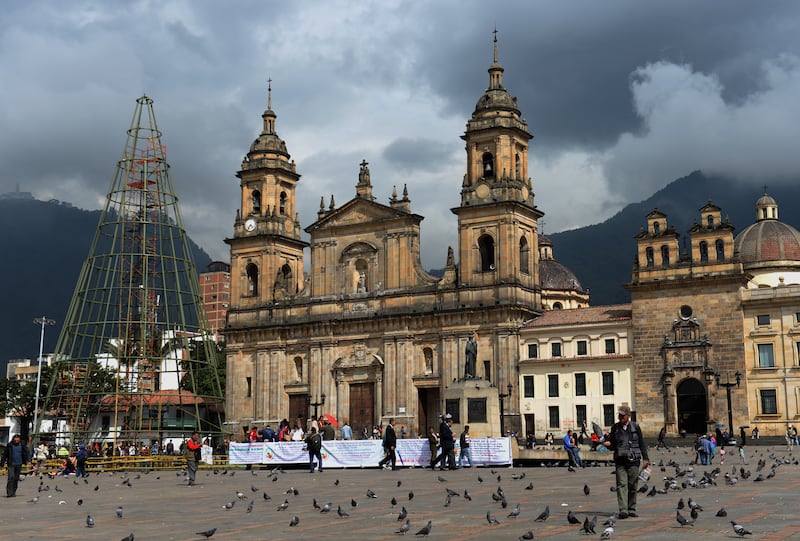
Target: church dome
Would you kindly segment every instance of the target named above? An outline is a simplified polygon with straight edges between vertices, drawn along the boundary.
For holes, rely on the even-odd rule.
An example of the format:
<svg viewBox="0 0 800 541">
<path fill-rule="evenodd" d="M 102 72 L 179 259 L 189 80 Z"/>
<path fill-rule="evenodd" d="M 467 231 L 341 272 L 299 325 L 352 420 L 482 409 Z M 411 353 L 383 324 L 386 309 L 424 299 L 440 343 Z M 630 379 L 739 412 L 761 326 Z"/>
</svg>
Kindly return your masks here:
<svg viewBox="0 0 800 541">
<path fill-rule="evenodd" d="M 793 227 L 778 220 L 778 206 L 774 198 L 765 193 L 756 203 L 757 221 L 743 230 L 735 239 L 735 248 L 745 266 L 773 262 L 796 262 L 800 266 L 800 233 Z"/>
<path fill-rule="evenodd" d="M 519 116 L 520 112 L 517 106 L 517 102 L 516 98 L 512 96 L 503 88 L 490 88 L 478 99 L 473 116 L 482 112 L 490 110 L 503 110 L 510 111 Z"/>
<path fill-rule="evenodd" d="M 583 288 L 574 273 L 555 260 L 551 259 L 542 259 L 539 264 L 539 273 L 541 288 L 547 290 L 570 290 L 583 291 Z"/>
<path fill-rule="evenodd" d="M 250 148 L 250 152 L 264 152 L 280 154 L 288 156 L 288 152 L 285 142 L 274 133 L 263 133 L 256 139 L 255 139 Z"/>
</svg>

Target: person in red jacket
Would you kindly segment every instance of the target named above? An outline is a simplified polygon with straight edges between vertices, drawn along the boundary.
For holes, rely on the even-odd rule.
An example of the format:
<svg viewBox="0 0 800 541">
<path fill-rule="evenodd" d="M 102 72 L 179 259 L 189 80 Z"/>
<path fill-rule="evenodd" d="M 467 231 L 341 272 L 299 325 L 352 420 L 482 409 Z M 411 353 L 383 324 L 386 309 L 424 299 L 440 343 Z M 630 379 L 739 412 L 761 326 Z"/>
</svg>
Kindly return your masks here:
<svg viewBox="0 0 800 541">
<path fill-rule="evenodd" d="M 189 440 L 187 440 L 184 451 L 184 457 L 187 462 L 187 467 L 189 478 L 188 486 L 195 486 L 196 474 L 199 462 L 201 458 L 201 449 L 202 445 L 200 441 L 198 432 L 193 432 Z"/>
</svg>

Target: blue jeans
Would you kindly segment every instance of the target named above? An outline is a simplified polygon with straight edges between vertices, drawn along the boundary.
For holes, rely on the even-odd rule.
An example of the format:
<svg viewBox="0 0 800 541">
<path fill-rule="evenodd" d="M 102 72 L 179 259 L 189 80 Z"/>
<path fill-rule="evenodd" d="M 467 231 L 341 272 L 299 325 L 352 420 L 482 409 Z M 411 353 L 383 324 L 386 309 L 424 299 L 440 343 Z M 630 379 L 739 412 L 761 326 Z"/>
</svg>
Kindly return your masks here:
<svg viewBox="0 0 800 541">
<path fill-rule="evenodd" d="M 79 477 L 88 477 L 88 475 L 85 468 L 86 466 L 86 462 L 84 461 L 79 460 L 77 461 L 76 470 L 76 475 Z"/>
<path fill-rule="evenodd" d="M 317 458 L 318 469 L 321 473 L 323 470 L 322 459 L 321 455 L 321 451 L 313 451 L 309 450 L 309 460 L 310 472 L 313 472 L 315 467 L 314 464 L 314 458 Z"/>
<path fill-rule="evenodd" d="M 458 466 L 462 468 L 463 461 L 465 458 L 468 462 L 469 464 L 468 468 L 473 466 L 473 462 L 471 454 L 471 451 L 469 447 L 461 447 L 458 460 Z"/>
</svg>

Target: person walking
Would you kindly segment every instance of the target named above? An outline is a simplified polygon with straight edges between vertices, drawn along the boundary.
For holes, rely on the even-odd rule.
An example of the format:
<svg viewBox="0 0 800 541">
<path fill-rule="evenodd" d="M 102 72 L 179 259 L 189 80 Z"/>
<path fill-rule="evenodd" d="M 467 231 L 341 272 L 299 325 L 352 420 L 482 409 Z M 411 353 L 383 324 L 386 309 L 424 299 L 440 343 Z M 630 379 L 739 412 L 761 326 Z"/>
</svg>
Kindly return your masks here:
<svg viewBox="0 0 800 541">
<path fill-rule="evenodd" d="M 463 431 L 460 436 L 460 451 L 458 461 L 458 468 L 463 467 L 464 458 L 469 464 L 470 469 L 473 465 L 473 462 L 470 448 L 471 440 L 469 433 L 469 425 L 465 425 Z"/>
<path fill-rule="evenodd" d="M 385 468 L 388 463 L 391 463 L 391 469 L 396 471 L 396 433 L 394 427 L 395 420 L 390 418 L 383 434 L 383 447 L 385 455 L 383 459 L 378 463 L 378 467 Z"/>
<path fill-rule="evenodd" d="M 315 466 L 314 465 L 314 460 L 316 457 L 319 472 L 323 473 L 323 466 L 321 453 L 322 443 L 322 438 L 315 427 L 312 426 L 304 440 L 305 444 L 305 448 L 308 452 L 309 456 L 309 461 L 310 473 L 314 473 Z"/>
<path fill-rule="evenodd" d="M 6 465 L 8 466 L 8 477 L 6 490 L 7 492 L 7 497 L 15 497 L 23 465 L 31 462 L 31 459 L 28 447 L 21 439 L 20 434 L 15 434 L 5 449 L 0 460 L 0 468 Z"/>
<path fill-rule="evenodd" d="M 452 430 L 453 419 L 451 414 L 447 413 L 439 428 L 439 432 L 440 444 L 442 449 L 441 470 L 448 468 L 452 470 L 456 469 L 454 452 L 455 442 Z"/>
<path fill-rule="evenodd" d="M 191 434 L 190 439 L 186 441 L 184 446 L 183 455 L 187 463 L 187 469 L 189 478 L 188 485 L 193 487 L 196 483 L 196 473 L 198 468 L 198 464 L 201 458 L 201 451 L 202 445 L 199 439 L 199 433 L 195 431 Z"/>
<path fill-rule="evenodd" d="M 343 440 L 352 440 L 353 436 L 353 432 L 347 420 L 345 420 L 342 427 L 341 432 L 341 436 Z"/>
<path fill-rule="evenodd" d="M 660 431 L 658 435 L 658 441 L 657 445 L 656 450 L 660 450 L 662 446 L 667 450 L 669 451 L 669 448 L 665 441 L 666 433 L 666 426 L 663 426 Z"/>
<path fill-rule="evenodd" d="M 45 469 L 44 466 L 49 454 L 47 446 L 44 441 L 40 441 L 39 445 L 35 448 L 35 457 L 34 474 L 44 473 Z"/>
<path fill-rule="evenodd" d="M 430 460 L 430 467 L 432 471 L 438 462 L 443 461 L 443 455 L 440 454 L 437 456 L 440 443 L 439 436 L 435 431 L 433 427 L 429 427 L 428 436 L 429 448 L 431 457 Z"/>
<path fill-rule="evenodd" d="M 631 420 L 631 408 L 626 405 L 621 405 L 618 409 L 618 422 L 613 425 L 608 439 L 602 444 L 614 452 L 614 458 L 619 518 L 637 517 L 636 508 L 637 493 L 640 468 L 647 468 L 650 464 L 645 442 L 639 425 Z"/>
</svg>

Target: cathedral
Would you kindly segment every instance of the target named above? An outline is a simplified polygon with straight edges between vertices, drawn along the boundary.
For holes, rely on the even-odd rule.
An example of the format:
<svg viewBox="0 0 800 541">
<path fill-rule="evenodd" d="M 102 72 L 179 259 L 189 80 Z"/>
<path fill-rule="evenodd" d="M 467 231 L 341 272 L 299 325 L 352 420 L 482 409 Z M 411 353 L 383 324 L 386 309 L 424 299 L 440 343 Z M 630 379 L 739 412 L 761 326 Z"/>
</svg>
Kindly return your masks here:
<svg viewBox="0 0 800 541">
<path fill-rule="evenodd" d="M 229 243 L 231 254 L 231 298 L 225 335 L 227 343 L 227 419 L 234 432 L 239 426 L 276 424 L 283 419 L 304 422 L 309 416 L 326 414 L 350 423 L 356 435 L 394 418 L 400 431 L 411 435 L 424 434 L 445 410 L 445 390 L 470 376 L 509 393 L 503 413 L 506 428 L 520 430 L 519 391 L 520 328 L 544 310 L 588 306 L 588 294 L 569 271 L 553 260 L 551 243 L 547 240 L 540 251 L 538 222 L 544 213 L 536 206 L 528 166 L 529 143 L 533 137 L 515 99 L 506 89 L 495 37 L 487 90 L 479 97 L 464 134 L 466 158 L 464 180 L 442 183 L 443 189 L 460 190 L 460 203 L 452 209 L 458 224 L 458 245 L 448 249 L 443 276 L 433 277 L 420 264 L 421 215 L 414 213 L 408 189 L 394 190 L 387 203 L 375 200 L 368 162 L 361 161 L 353 198 L 341 205 L 322 200 L 315 220 L 304 228 L 295 208 L 301 176 L 278 132 L 270 91 L 261 134 L 253 141 L 239 171 L 241 201 Z M 473 335 L 478 343 L 472 374 L 465 374 L 465 348 Z M 543 281 L 539 268 L 548 270 Z"/>
</svg>

